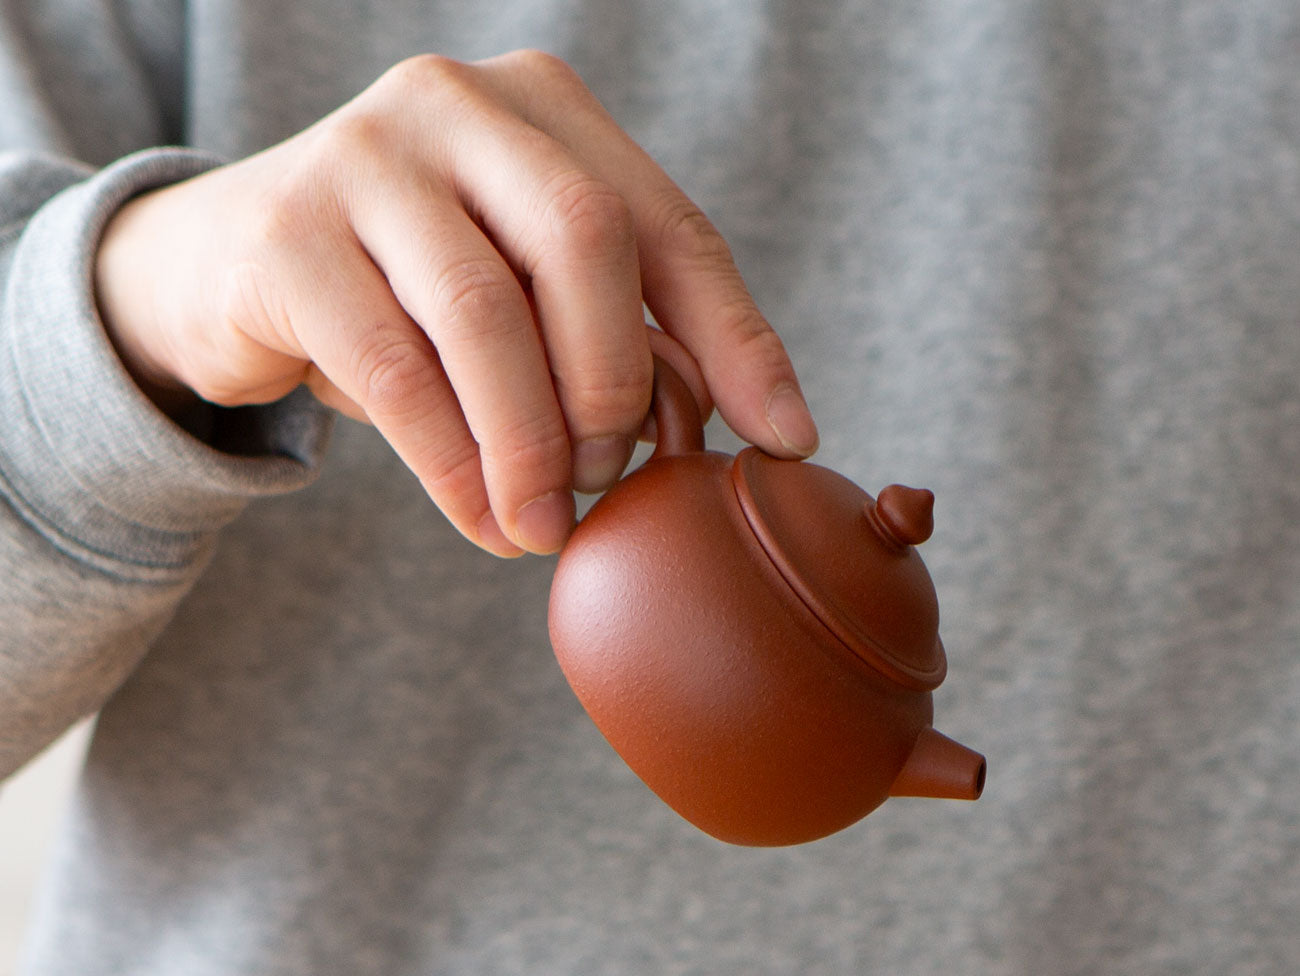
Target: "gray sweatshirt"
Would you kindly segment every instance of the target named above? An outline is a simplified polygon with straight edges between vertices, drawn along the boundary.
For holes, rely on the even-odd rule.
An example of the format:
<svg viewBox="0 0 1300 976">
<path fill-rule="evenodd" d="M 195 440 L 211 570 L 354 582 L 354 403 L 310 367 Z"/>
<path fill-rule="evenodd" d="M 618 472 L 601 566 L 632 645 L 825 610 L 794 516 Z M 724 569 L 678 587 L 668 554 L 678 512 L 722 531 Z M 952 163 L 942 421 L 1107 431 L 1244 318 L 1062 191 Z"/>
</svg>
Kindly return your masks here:
<svg viewBox="0 0 1300 976">
<path fill-rule="evenodd" d="M 1300 7 L 1289 1 L 1005 0 L 596 3 L 574 0 L 50 0 L 0 4 L 0 775 L 18 768 L 79 716 L 100 713 L 86 768 L 41 895 L 23 976 L 322 976 L 334 974 L 1289 974 L 1300 964 L 1300 228 Z M 547 559 L 498 562 L 459 539 L 373 430 L 332 419 L 302 394 L 267 408 L 211 412 L 199 437 L 160 417 L 120 369 L 96 317 L 89 272 L 100 228 L 123 199 L 282 140 L 358 92 L 400 57 L 426 49 L 468 59 L 522 46 L 544 47 L 572 62 L 617 118 L 715 219 L 793 354 L 824 435 L 820 460 L 873 491 L 892 480 L 935 489 L 937 529 L 922 551 L 936 581 L 951 672 L 935 698 L 943 730 L 989 755 L 989 788 L 978 803 L 893 799 L 864 822 L 811 846 L 765 850 L 726 847 L 679 820 L 618 759 L 575 702 L 546 645 Z"/>
</svg>

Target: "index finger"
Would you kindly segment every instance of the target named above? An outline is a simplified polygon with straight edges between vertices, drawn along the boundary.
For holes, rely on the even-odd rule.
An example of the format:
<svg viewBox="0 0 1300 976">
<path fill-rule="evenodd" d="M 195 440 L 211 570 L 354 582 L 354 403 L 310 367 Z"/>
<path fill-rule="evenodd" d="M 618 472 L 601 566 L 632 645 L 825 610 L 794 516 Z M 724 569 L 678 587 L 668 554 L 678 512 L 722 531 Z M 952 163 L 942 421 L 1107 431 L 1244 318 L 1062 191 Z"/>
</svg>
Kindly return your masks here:
<svg viewBox="0 0 1300 976">
<path fill-rule="evenodd" d="M 663 329 L 687 347 L 698 360 L 722 416 L 737 434 L 778 456 L 807 457 L 816 451 L 819 436 L 783 342 L 758 308 L 735 263 L 727 243 L 700 209 L 671 182 L 632 204 L 640 217 L 643 286 L 646 303 Z"/>
</svg>

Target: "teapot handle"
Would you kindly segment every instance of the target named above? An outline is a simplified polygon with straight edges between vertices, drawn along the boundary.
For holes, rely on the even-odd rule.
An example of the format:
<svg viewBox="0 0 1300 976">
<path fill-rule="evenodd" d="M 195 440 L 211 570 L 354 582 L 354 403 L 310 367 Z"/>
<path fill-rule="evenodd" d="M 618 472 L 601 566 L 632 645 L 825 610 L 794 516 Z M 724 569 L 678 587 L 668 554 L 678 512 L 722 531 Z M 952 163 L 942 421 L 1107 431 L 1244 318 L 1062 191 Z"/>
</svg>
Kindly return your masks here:
<svg viewBox="0 0 1300 976">
<path fill-rule="evenodd" d="M 648 460 L 705 451 L 703 425 L 698 405 L 689 387 L 677 372 L 660 356 L 654 355 L 654 372 L 652 409 L 657 431 L 656 447 Z"/>
</svg>

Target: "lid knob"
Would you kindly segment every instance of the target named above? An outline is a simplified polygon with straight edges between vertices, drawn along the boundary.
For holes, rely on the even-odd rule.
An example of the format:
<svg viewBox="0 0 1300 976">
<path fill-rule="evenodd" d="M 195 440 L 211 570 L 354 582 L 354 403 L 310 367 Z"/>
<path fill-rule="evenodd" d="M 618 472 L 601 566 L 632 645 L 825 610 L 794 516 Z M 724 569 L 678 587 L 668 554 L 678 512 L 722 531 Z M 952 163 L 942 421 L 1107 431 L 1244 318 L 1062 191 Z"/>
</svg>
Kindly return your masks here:
<svg viewBox="0 0 1300 976">
<path fill-rule="evenodd" d="M 882 540 L 887 544 L 900 548 L 912 545 L 918 545 L 929 539 L 933 530 L 933 514 L 934 494 L 927 489 L 920 489 L 894 484 L 884 488 L 874 502 L 868 502 L 866 509 L 867 515 Z"/>
</svg>

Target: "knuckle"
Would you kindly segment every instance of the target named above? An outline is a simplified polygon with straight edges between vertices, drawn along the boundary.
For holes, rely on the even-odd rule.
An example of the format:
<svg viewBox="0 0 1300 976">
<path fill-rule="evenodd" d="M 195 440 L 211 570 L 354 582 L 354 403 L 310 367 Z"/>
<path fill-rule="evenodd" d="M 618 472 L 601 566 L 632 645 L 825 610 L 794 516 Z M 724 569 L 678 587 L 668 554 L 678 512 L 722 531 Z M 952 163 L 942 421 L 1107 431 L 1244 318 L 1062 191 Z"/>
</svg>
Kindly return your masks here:
<svg viewBox="0 0 1300 976">
<path fill-rule="evenodd" d="M 567 432 L 561 419 L 549 411 L 524 414 L 498 427 L 482 438 L 480 448 L 485 467 L 512 472 L 539 472 L 554 469 L 568 457 L 569 445 Z"/>
<path fill-rule="evenodd" d="M 408 120 L 426 113 L 436 113 L 445 119 L 471 111 L 486 97 L 481 68 L 439 54 L 425 53 L 408 57 L 388 69 L 354 104 L 354 108 L 369 107 L 382 116 Z M 413 110 L 413 106 L 424 106 L 421 110 Z"/>
<path fill-rule="evenodd" d="M 496 260 L 473 257 L 453 263 L 435 275 L 431 293 L 432 306 L 440 337 L 444 341 L 462 341 L 479 342 L 497 330 L 508 331 L 514 327 L 514 317 L 504 313 L 515 304 L 519 290 L 518 284 Z"/>
<path fill-rule="evenodd" d="M 638 425 L 648 411 L 652 384 L 652 361 L 646 360 L 608 362 L 593 366 L 579 367 L 556 379 L 560 399 L 576 428 L 595 427 L 602 429 L 629 429 Z"/>
<path fill-rule="evenodd" d="M 319 189 L 319 201 L 333 200 L 336 215 L 347 209 L 345 201 L 357 198 L 358 193 L 391 180 L 393 172 L 400 170 L 409 154 L 409 139 L 402 116 L 391 111 L 383 104 L 358 102 L 322 121 L 312 133 L 313 137 L 300 165 L 306 176 L 297 181 Z"/>
<path fill-rule="evenodd" d="M 360 404 L 367 412 L 380 417 L 397 418 L 420 406 L 420 392 L 425 369 L 424 357 L 416 343 L 407 338 L 388 335 L 388 330 L 378 327 L 370 341 L 359 345 L 355 364 L 356 387 L 360 394 Z"/>
<path fill-rule="evenodd" d="M 717 335 L 724 339 L 732 354 L 758 367 L 776 370 L 788 368 L 788 358 L 782 341 L 748 295 L 744 293 L 715 308 L 712 321 Z"/>
<path fill-rule="evenodd" d="M 631 247 L 635 244 L 634 218 L 629 205 L 615 189 L 594 177 L 579 173 L 566 175 L 558 186 L 552 187 L 548 206 L 551 226 L 554 234 L 563 245 L 583 253 L 598 253 Z"/>
<path fill-rule="evenodd" d="M 381 76 L 377 86 L 394 88 L 401 92 L 424 89 L 451 81 L 464 79 L 470 67 L 449 57 L 432 53 L 421 53 L 404 58 L 391 67 Z"/>
<path fill-rule="evenodd" d="M 392 154 L 391 122 L 384 113 L 366 108 L 357 108 L 332 117 L 323 128 L 323 134 L 317 145 L 315 162 L 324 169 L 345 164 L 360 165 L 368 170 L 374 162 L 389 159 Z"/>
<path fill-rule="evenodd" d="M 725 240 L 702 210 L 688 199 L 673 193 L 661 204 L 656 225 L 659 229 L 658 242 L 662 253 L 676 256 L 708 269 L 729 269 L 735 265 L 731 251 Z"/>
<path fill-rule="evenodd" d="M 425 460 L 425 473 L 421 480 L 426 491 L 449 516 L 453 511 L 462 507 L 461 501 L 474 493 L 482 481 L 480 455 L 476 444 L 470 439 L 456 439 Z"/>
<path fill-rule="evenodd" d="M 569 87 L 576 85 L 585 88 L 576 70 L 562 58 L 538 49 L 526 48 L 509 53 L 505 60 L 524 73 L 545 83 Z"/>
</svg>

